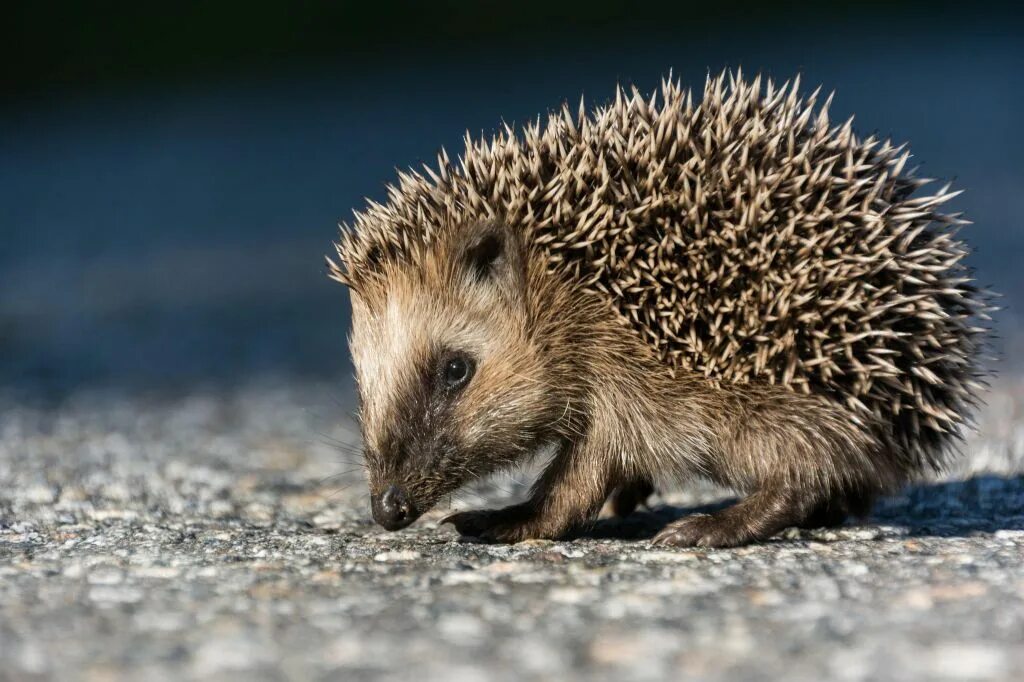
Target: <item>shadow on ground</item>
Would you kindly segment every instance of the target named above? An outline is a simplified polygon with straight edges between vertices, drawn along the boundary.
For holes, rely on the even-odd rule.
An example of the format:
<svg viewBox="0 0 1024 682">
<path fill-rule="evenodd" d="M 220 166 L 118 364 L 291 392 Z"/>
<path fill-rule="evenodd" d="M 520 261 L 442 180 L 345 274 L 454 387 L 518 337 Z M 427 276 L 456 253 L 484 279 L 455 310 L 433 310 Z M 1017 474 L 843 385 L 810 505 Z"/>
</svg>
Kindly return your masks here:
<svg viewBox="0 0 1024 682">
<path fill-rule="evenodd" d="M 899 494 L 879 500 L 870 516 L 862 521 L 848 520 L 846 525 L 877 524 L 903 527 L 910 536 L 954 537 L 1005 530 L 1024 530 L 1024 476 L 1003 477 L 991 475 L 983 475 L 960 481 L 925 483 L 908 487 Z M 600 539 L 640 540 L 650 538 L 672 521 L 694 513 L 711 513 L 729 506 L 736 499 L 728 499 L 714 504 L 685 507 L 662 505 L 634 513 L 628 517 L 603 519 L 578 536 Z"/>
</svg>

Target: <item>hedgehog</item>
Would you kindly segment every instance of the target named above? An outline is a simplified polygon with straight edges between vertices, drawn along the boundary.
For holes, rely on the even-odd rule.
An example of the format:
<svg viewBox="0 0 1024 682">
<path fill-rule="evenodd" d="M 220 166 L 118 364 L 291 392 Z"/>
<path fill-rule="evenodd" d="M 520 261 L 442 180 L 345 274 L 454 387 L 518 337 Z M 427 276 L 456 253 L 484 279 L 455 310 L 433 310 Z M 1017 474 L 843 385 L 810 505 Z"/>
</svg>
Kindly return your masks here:
<svg viewBox="0 0 1024 682">
<path fill-rule="evenodd" d="M 609 501 L 617 514 L 629 514 L 658 488 L 703 479 L 738 492 L 740 500 L 716 513 L 686 515 L 656 533 L 657 545 L 727 547 L 766 540 L 786 528 L 832 526 L 868 512 L 875 498 L 943 466 L 957 450 L 986 381 L 982 364 L 992 295 L 974 283 L 957 230 L 967 222 L 943 206 L 957 194 L 947 185 L 926 193 L 904 146 L 854 133 L 851 120 L 833 125 L 819 90 L 803 96 L 799 83 L 725 72 L 707 78 L 700 100 L 669 75 L 651 97 L 618 86 L 612 101 L 589 112 L 582 100 L 575 115 L 568 105 L 517 130 L 506 124 L 490 138 L 467 137 L 457 164 L 441 149 L 436 166 L 402 172 L 383 203 L 371 201 L 342 227 L 328 274 L 350 289 L 352 353 L 373 518 L 388 530 L 402 529 L 466 483 L 543 457 L 543 466 L 525 501 L 500 509 L 458 511 L 445 518 L 460 534 L 496 543 L 556 537 L 587 527 Z"/>
</svg>

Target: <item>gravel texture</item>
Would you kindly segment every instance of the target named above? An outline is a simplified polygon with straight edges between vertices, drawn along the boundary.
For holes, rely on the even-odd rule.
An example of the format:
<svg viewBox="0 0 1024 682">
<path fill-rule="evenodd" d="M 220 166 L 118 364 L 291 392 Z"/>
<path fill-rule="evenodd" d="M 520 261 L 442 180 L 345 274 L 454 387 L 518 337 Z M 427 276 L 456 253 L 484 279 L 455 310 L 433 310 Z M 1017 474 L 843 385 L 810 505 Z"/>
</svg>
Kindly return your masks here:
<svg viewBox="0 0 1024 682">
<path fill-rule="evenodd" d="M 656 499 L 654 508 L 623 521 L 604 520 L 586 537 L 564 542 L 528 542 L 510 546 L 465 543 L 435 521 L 447 510 L 436 510 L 406 531 L 388 534 L 370 524 L 347 397 L 319 383 L 279 383 L 166 395 L 81 392 L 54 405 L 0 398 L 0 679 L 203 679 L 636 680 L 692 677 L 702 679 L 1019 679 L 1024 654 L 1024 380 L 998 383 L 954 479 L 924 482 L 881 504 L 871 520 L 832 531 L 791 532 L 763 546 L 711 551 L 654 549 L 645 541 L 667 520 L 722 498 L 720 491 L 698 490 Z M 525 476 L 479 486 L 452 502 L 456 506 L 478 505 L 522 494 Z"/>
</svg>

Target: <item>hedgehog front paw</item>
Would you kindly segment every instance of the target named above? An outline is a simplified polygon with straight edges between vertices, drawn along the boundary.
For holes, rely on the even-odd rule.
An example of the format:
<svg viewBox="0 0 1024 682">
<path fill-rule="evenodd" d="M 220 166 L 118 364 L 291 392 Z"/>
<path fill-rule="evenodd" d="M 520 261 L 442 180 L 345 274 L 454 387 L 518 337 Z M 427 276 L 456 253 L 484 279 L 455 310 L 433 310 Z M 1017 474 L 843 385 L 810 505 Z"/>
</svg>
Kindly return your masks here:
<svg viewBox="0 0 1024 682">
<path fill-rule="evenodd" d="M 544 536 L 543 532 L 533 521 L 532 507 L 526 504 L 520 504 L 500 509 L 484 510 L 474 510 L 454 513 L 441 520 L 440 524 L 451 523 L 461 536 L 476 538 L 484 541 L 502 543 L 513 543 Z"/>
<path fill-rule="evenodd" d="M 652 542 L 654 545 L 682 547 L 712 547 L 719 548 L 739 546 L 752 540 L 742 528 L 738 528 L 732 519 L 718 514 L 692 514 L 668 525 L 656 535 Z"/>
</svg>

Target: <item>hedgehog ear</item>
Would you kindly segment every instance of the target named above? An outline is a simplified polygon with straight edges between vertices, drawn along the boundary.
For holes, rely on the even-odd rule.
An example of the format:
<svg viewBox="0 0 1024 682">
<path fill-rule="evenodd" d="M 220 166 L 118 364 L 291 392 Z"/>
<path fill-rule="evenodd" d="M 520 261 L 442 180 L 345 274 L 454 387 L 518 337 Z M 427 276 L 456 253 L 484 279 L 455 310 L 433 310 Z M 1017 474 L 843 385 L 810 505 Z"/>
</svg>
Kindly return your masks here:
<svg viewBox="0 0 1024 682">
<path fill-rule="evenodd" d="M 470 272 L 477 281 L 482 281 L 490 278 L 503 267 L 507 259 L 505 238 L 498 230 L 489 230 L 480 236 L 469 248 L 466 253 L 466 263 Z"/>
</svg>

